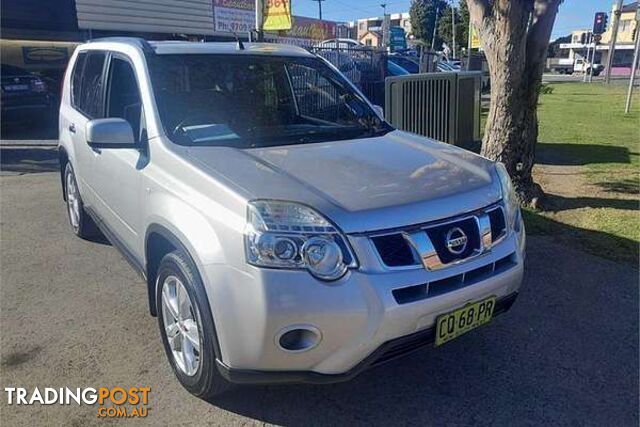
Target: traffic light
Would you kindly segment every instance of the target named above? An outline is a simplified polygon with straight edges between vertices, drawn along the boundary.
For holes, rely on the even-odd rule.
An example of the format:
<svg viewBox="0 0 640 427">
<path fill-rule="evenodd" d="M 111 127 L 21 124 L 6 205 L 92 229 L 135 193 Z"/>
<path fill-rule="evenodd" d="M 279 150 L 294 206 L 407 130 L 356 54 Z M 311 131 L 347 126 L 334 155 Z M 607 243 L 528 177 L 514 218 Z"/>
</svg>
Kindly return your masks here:
<svg viewBox="0 0 640 427">
<path fill-rule="evenodd" d="M 601 34 L 605 32 L 607 24 L 608 18 L 607 14 L 604 12 L 597 12 L 594 17 L 593 32 L 593 34 Z"/>
</svg>

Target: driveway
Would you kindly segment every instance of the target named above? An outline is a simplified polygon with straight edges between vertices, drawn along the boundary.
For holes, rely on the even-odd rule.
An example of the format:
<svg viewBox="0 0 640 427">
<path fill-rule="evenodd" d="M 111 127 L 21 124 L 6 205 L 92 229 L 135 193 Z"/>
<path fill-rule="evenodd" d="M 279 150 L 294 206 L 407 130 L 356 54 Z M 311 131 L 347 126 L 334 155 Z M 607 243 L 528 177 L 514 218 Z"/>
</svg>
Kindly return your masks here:
<svg viewBox="0 0 640 427">
<path fill-rule="evenodd" d="M 638 426 L 638 271 L 540 238 L 530 237 L 525 282 L 520 297 L 511 311 L 489 324 L 436 350 L 421 351 L 396 363 L 376 368 L 347 383 L 321 386 L 238 387 L 211 404 L 193 397 L 180 387 L 164 357 L 155 319 L 148 315 L 144 283 L 109 243 L 83 241 L 71 236 L 60 192 L 58 174 L 29 166 L 22 170 L 20 165 L 25 153 L 12 153 L 12 173 L 1 177 L 1 233 L 0 346 L 2 387 L 76 387 L 151 386 L 149 416 L 141 423 L 159 425 L 240 425 L 268 423 L 283 425 L 593 425 Z M 8 406 L 3 392 L 0 414 L 2 425 L 73 425 L 104 424 L 92 406 Z M 49 159 L 53 153 L 40 154 Z"/>
</svg>

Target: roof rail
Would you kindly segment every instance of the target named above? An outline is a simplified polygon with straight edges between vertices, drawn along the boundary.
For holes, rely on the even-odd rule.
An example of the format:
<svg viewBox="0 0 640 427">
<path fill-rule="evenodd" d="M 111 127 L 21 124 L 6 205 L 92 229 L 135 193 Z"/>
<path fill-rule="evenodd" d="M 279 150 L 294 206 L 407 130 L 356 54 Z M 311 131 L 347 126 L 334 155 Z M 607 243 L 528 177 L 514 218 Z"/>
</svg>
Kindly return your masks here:
<svg viewBox="0 0 640 427">
<path fill-rule="evenodd" d="M 104 42 L 124 42 L 136 45 L 138 47 L 145 53 L 154 53 L 152 46 L 148 42 L 148 41 L 142 38 L 136 37 L 113 36 L 111 37 L 104 37 L 92 39 L 88 40 L 87 43 Z"/>
</svg>

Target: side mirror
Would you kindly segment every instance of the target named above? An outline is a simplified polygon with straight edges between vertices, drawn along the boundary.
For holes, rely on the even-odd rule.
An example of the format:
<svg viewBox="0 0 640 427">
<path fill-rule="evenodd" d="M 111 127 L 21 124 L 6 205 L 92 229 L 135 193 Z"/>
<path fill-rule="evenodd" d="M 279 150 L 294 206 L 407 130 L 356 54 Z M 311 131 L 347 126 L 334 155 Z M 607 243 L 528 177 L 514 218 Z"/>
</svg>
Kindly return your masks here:
<svg viewBox="0 0 640 427">
<path fill-rule="evenodd" d="M 131 125 L 126 120 L 119 118 L 106 118 L 104 119 L 95 119 L 88 122 L 86 126 L 85 134 L 88 145 L 94 148 L 137 148 Z"/>
<path fill-rule="evenodd" d="M 373 105 L 373 108 L 374 110 L 381 119 L 382 120 L 384 120 L 384 108 L 378 105 Z"/>
</svg>

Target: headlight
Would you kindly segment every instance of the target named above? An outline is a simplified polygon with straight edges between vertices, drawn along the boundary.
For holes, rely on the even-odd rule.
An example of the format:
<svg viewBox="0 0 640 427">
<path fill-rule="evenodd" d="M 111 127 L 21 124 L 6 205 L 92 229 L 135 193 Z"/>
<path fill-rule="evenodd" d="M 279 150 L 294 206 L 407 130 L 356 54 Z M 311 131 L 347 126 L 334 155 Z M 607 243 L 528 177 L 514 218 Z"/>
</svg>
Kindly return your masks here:
<svg viewBox="0 0 640 427">
<path fill-rule="evenodd" d="M 355 259 L 346 240 L 328 220 L 311 208 L 297 203 L 280 201 L 258 201 L 249 202 L 247 226 L 245 232 L 245 250 L 248 263 L 261 267 L 297 269 L 306 269 L 314 276 L 323 280 L 337 280 L 345 274 L 348 268 L 356 266 Z"/>
<path fill-rule="evenodd" d="M 506 168 L 503 163 L 496 163 L 496 170 L 500 181 L 503 201 L 505 209 L 506 219 L 506 223 L 508 230 L 514 230 L 519 231 L 520 219 L 520 208 L 516 198 L 514 188 Z"/>
</svg>

